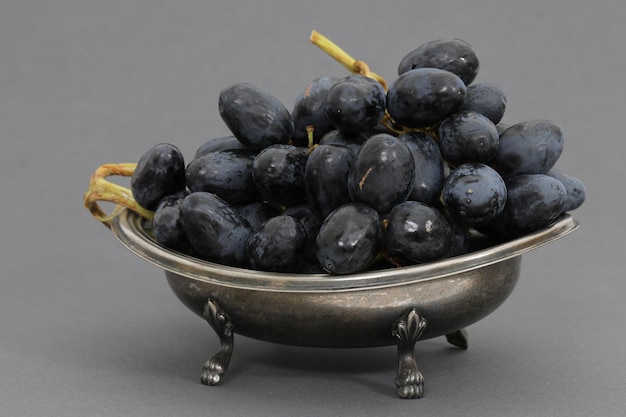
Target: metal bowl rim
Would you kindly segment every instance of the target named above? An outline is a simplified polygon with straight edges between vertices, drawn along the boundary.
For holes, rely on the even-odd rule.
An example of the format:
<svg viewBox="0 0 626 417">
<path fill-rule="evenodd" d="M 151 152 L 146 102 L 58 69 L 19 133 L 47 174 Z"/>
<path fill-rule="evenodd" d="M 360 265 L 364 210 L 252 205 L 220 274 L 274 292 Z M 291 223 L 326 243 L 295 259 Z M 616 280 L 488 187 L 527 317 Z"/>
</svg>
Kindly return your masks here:
<svg viewBox="0 0 626 417">
<path fill-rule="evenodd" d="M 410 266 L 370 271 L 348 275 L 274 273 L 221 265 L 185 255 L 162 246 L 144 228 L 144 219 L 133 211 L 125 209 L 111 221 L 111 230 L 118 241 L 141 258 L 162 269 L 190 279 L 223 286 L 262 291 L 303 292 L 349 291 L 403 285 L 421 281 L 440 279 L 467 272 L 516 257 L 563 237 L 579 227 L 579 223 L 569 214 L 564 214 L 548 227 L 530 234 L 469 253 L 434 262 Z"/>
</svg>

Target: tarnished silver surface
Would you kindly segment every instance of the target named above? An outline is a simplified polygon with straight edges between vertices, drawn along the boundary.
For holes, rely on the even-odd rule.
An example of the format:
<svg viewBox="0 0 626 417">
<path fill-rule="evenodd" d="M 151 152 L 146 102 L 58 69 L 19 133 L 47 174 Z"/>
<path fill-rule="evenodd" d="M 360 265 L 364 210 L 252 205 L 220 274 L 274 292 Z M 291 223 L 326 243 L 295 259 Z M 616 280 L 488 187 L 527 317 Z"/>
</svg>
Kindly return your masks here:
<svg viewBox="0 0 626 417">
<path fill-rule="evenodd" d="M 397 344 L 399 348 L 399 380 L 411 386 L 398 386 L 401 397 L 420 398 L 422 379 L 411 357 L 415 341 L 446 335 L 451 343 L 462 348 L 467 348 L 467 340 L 463 329 L 488 315 L 504 302 L 514 288 L 520 275 L 521 255 L 564 236 L 577 228 L 579 224 L 569 215 L 563 215 L 549 228 L 503 243 L 481 242 L 482 248 L 461 256 L 427 264 L 372 271 L 345 276 L 335 276 L 319 274 L 295 275 L 263 272 L 224 266 L 189 257 L 163 247 L 154 240 L 143 219 L 131 211 L 125 210 L 112 221 L 111 228 L 117 239 L 135 254 L 164 270 L 168 283 L 175 294 L 189 309 L 207 320 L 219 335 L 221 342 L 220 352 L 203 367 L 203 383 L 211 384 L 220 380 L 232 353 L 232 332 L 268 342 L 317 347 L 371 347 Z M 411 331 L 411 322 L 419 323 Z"/>
<path fill-rule="evenodd" d="M 440 336 L 465 327 L 479 320 L 497 308 L 510 294 L 517 282 L 520 272 L 521 255 L 564 236 L 579 226 L 570 215 L 565 215 L 547 229 L 513 240 L 464 255 L 428 264 L 369 272 L 345 276 L 276 274 L 222 266 L 182 255 L 159 245 L 144 227 L 142 219 L 127 209 L 112 222 L 112 230 L 123 245 L 147 261 L 165 270 L 167 279 L 172 289 L 182 302 L 198 315 L 202 316 L 207 299 L 216 300 L 232 321 L 235 333 L 271 342 L 310 346 L 335 346 L 348 347 L 390 345 L 395 343 L 390 334 L 390 325 L 409 308 L 418 308 L 429 324 L 421 339 Z"/>
</svg>

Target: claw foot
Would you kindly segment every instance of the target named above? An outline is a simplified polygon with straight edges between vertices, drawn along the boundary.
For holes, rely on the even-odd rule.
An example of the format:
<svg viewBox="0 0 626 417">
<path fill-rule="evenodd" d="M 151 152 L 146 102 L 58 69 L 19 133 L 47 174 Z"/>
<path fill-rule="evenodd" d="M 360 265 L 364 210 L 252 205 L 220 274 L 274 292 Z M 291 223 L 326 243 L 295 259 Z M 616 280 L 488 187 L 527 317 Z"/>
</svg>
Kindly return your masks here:
<svg viewBox="0 0 626 417">
<path fill-rule="evenodd" d="M 214 385 L 218 384 L 221 380 L 228 366 L 230 358 L 218 353 L 204 364 L 201 374 L 201 383 L 205 385 Z"/>
<path fill-rule="evenodd" d="M 462 350 L 468 350 L 468 335 L 466 329 L 461 329 L 456 331 L 449 333 L 445 335 L 448 342 L 454 346 L 455 346 Z"/>
<path fill-rule="evenodd" d="M 419 398 L 423 397 L 424 385 L 424 379 L 417 366 L 414 355 L 414 349 L 415 345 L 426 328 L 426 321 L 416 309 L 410 309 L 402 318 L 396 322 L 392 331 L 393 336 L 396 338 L 398 355 L 398 370 L 395 382 L 400 397 L 408 399 Z"/>
<path fill-rule="evenodd" d="M 424 379 L 420 371 L 415 367 L 410 367 L 400 370 L 395 382 L 396 386 L 398 389 L 398 393 L 401 398 L 409 399 L 420 398 L 423 396 L 424 386 Z"/>
<path fill-rule="evenodd" d="M 203 315 L 206 320 L 216 332 L 220 340 L 220 346 L 218 352 L 205 363 L 201 373 L 201 383 L 207 385 L 215 385 L 220 382 L 229 365 L 234 346 L 233 327 L 229 317 L 219 306 L 214 300 L 209 299 L 206 304 Z"/>
</svg>

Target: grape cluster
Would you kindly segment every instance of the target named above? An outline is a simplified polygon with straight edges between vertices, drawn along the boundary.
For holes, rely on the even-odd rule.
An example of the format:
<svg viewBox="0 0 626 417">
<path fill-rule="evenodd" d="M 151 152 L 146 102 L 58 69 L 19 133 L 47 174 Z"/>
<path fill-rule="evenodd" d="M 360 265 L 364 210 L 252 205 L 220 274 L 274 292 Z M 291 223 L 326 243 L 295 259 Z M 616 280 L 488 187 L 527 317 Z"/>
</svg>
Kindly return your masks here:
<svg viewBox="0 0 626 417">
<path fill-rule="evenodd" d="M 580 207 L 587 195 L 581 180 L 554 168 L 563 148 L 563 131 L 553 121 L 538 119 L 506 126 L 501 123 L 508 102 L 502 90 L 492 83 L 474 83 L 480 65 L 474 49 L 462 40 L 438 40 L 421 45 L 400 60 L 397 77 L 388 87 L 368 74 L 353 74 L 343 77 L 324 76 L 311 81 L 296 98 L 291 111 L 268 92 L 250 83 L 236 83 L 220 91 L 219 114 L 232 134 L 202 143 L 188 164 L 175 144 L 159 143 L 140 157 L 131 179 L 132 195 L 141 206 L 155 213 L 152 223 L 155 239 L 165 246 L 219 264 L 273 272 L 350 274 L 373 268 L 429 262 L 468 252 L 470 232 L 510 239 L 548 226 L 563 213 Z"/>
</svg>

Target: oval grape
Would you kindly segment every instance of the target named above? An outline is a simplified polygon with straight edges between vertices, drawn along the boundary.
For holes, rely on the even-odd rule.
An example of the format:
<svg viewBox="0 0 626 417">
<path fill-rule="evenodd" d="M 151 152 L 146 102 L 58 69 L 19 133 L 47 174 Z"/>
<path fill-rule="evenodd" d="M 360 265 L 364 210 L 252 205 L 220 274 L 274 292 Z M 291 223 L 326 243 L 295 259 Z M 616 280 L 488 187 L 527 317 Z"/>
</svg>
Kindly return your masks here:
<svg viewBox="0 0 626 417">
<path fill-rule="evenodd" d="M 522 174 L 545 174 L 554 167 L 563 150 L 564 144 L 564 137 L 560 126 L 549 120 L 543 120 L 539 119 L 520 122 L 509 127 L 500 134 L 499 149 L 492 163 L 505 179 Z"/>
<path fill-rule="evenodd" d="M 334 274 L 349 274 L 359 272 L 367 268 L 376 257 L 382 244 L 382 230 L 378 213 L 370 207 L 359 203 L 347 203 L 334 211 L 323 221 L 316 239 L 316 250 L 318 261 L 327 272 Z"/>
<path fill-rule="evenodd" d="M 506 181 L 507 191 L 507 201 L 502 212 L 486 225 L 486 234 L 493 233 L 508 237 L 515 237 L 536 231 L 551 224 L 562 213 L 565 206 L 566 198 L 565 188 L 561 182 L 550 176 L 542 174 L 523 174 L 511 178 Z"/>
<path fill-rule="evenodd" d="M 180 214 L 182 227 L 195 254 L 202 259 L 226 265 L 244 267 L 249 266 L 245 250 L 245 244 L 253 229 L 235 208 L 217 196 L 207 192 L 194 192 L 185 197 L 180 206 Z"/>
<path fill-rule="evenodd" d="M 208 153 L 191 161 L 186 169 L 186 180 L 187 186 L 191 192 L 202 191 L 214 193 L 231 204 L 244 204 L 250 202 L 259 196 L 252 175 L 252 167 L 255 157 L 251 151 L 243 149 L 230 149 Z"/>
<path fill-rule="evenodd" d="M 507 187 L 501 176 L 492 168 L 484 164 L 476 163 L 464 163 L 453 170 L 445 180 L 442 193 L 442 200 L 445 207 L 455 219 L 466 225 L 476 226 L 486 224 L 502 212 L 507 200 Z"/>
<path fill-rule="evenodd" d="M 384 115 L 386 107 L 386 93 L 382 85 L 377 81 L 371 78 L 357 74 L 353 74 L 341 79 L 328 90 L 324 104 L 324 109 L 326 116 L 338 130 L 351 133 L 359 133 L 373 128 L 379 124 Z"/>
<path fill-rule="evenodd" d="M 256 231 L 251 234 L 246 243 L 246 253 L 249 258 L 250 267 L 254 269 L 273 272 L 297 272 L 303 259 L 300 252 L 302 251 L 306 243 L 306 233 L 304 227 L 300 221 L 289 215 L 280 215 L 270 219 L 266 222 Z"/>
<path fill-rule="evenodd" d="M 308 199 L 313 203 L 323 217 L 326 217 L 332 211 L 344 204 L 350 202 L 350 198 L 348 194 L 348 183 L 349 175 L 355 159 L 354 154 L 348 149 L 344 147 L 335 145 L 318 145 L 309 156 L 306 165 L 305 171 L 306 191 Z"/>
<path fill-rule="evenodd" d="M 498 124 L 502 119 L 506 110 L 507 100 L 503 91 L 496 85 L 492 83 L 479 83 L 467 86 L 467 93 L 463 104 L 460 109 L 462 111 L 473 111 L 482 114 L 491 120 L 494 124 Z"/>
<path fill-rule="evenodd" d="M 329 89 L 340 79 L 336 77 L 322 76 L 310 82 L 302 92 L 297 96 L 293 107 L 292 114 L 294 122 L 294 127 L 293 144 L 297 146 L 309 146 L 308 127 L 313 127 L 313 142 L 318 143 L 324 134 L 335 128 L 331 121 L 327 118 L 324 109 L 324 102 Z"/>
<path fill-rule="evenodd" d="M 490 119 L 480 113 L 469 111 L 460 111 L 444 119 L 440 125 L 438 130 L 441 148 L 441 152 L 447 161 L 454 165 L 471 162 L 484 163 L 489 163 L 496 155 L 498 151 L 500 139 L 496 126 Z"/>
<path fill-rule="evenodd" d="M 305 178 L 305 170 L 307 159 L 306 150 L 290 145 L 271 145 L 261 151 L 253 161 L 253 179 L 262 197 L 271 204 L 288 206 L 302 202 L 306 199 Z"/>
<path fill-rule="evenodd" d="M 457 75 L 468 86 L 476 77 L 479 70 L 479 60 L 477 55 L 472 46 L 468 43 L 459 39 L 442 39 L 432 41 L 422 44 L 402 58 L 398 67 L 398 75 L 417 68 L 437 68 L 449 71 Z"/>
<path fill-rule="evenodd" d="M 440 211 L 433 207 L 416 201 L 406 201 L 395 206 L 389 214 L 384 234 L 384 240 L 385 248 L 392 257 L 396 257 L 416 263 L 423 263 L 443 258 L 450 254 L 455 242 L 456 236 L 449 221 Z"/>
<path fill-rule="evenodd" d="M 464 83 L 457 75 L 445 70 L 434 68 L 417 68 L 404 73 L 392 82 L 387 93 L 387 110 L 393 120 L 403 126 L 414 128 L 432 126 L 458 110 L 463 103 L 467 91 Z"/>
<path fill-rule="evenodd" d="M 148 210 L 155 210 L 160 201 L 165 197 L 184 190 L 186 186 L 185 173 L 185 164 L 183 155 L 177 147 L 168 143 L 161 143 L 152 147 L 140 157 L 130 180 L 130 186 L 133 197 L 139 205 Z"/>
<path fill-rule="evenodd" d="M 248 83 L 236 83 L 222 90 L 219 95 L 219 113 L 223 120 L 234 136 L 247 147 L 257 152 L 272 144 L 287 144 L 294 134 L 294 123 L 291 114 L 279 100 L 261 88 Z"/>
<path fill-rule="evenodd" d="M 415 162 L 409 148 L 395 137 L 389 134 L 381 133 L 371 137 L 362 145 L 350 171 L 348 179 L 348 192 L 352 201 L 366 204 L 382 214 L 389 212 L 393 206 L 407 199 L 413 188 L 415 177 Z"/>
</svg>

